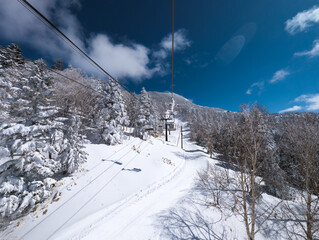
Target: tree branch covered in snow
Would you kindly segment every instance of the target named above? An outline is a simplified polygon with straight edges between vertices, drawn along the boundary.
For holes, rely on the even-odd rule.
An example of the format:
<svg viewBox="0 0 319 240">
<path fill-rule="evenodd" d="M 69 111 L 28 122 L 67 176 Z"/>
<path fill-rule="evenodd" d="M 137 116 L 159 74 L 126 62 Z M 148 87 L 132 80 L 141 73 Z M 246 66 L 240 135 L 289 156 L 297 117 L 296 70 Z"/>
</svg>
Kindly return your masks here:
<svg viewBox="0 0 319 240">
<path fill-rule="evenodd" d="M 0 154 L 1 158 L 0 175 L 0 213 L 3 218 L 13 219 L 25 213 L 37 204 L 50 196 L 55 183 L 62 176 L 76 171 L 79 165 L 86 160 L 82 147 L 82 137 L 78 134 L 79 120 L 77 116 L 70 114 L 62 117 L 61 109 L 56 105 L 55 96 L 55 91 L 52 77 L 48 74 L 48 69 L 43 60 L 32 61 L 24 59 L 21 55 L 21 51 L 17 45 L 12 45 L 7 48 L 0 48 L 0 79 L 3 79 L 1 86 L 7 94 L 1 96 L 1 100 L 4 104 L 1 110 L 2 121 L 0 123 Z"/>
</svg>

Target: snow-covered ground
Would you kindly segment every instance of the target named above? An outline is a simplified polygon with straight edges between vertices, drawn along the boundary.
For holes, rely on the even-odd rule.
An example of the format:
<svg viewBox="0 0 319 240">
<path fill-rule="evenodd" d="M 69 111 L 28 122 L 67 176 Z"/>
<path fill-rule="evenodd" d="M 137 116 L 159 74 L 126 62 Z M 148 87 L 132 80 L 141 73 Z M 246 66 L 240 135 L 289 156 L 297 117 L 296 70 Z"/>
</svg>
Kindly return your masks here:
<svg viewBox="0 0 319 240">
<path fill-rule="evenodd" d="M 169 137 L 169 142 L 165 143 L 163 138 L 152 138 L 146 141 L 135 138 L 130 138 L 120 145 L 112 146 L 88 144 L 86 148 L 88 155 L 88 160 L 77 173 L 70 177 L 65 179 L 56 188 L 56 193 L 53 198 L 38 207 L 31 213 L 25 217 L 15 221 L 0 234 L 0 239 L 88 239 L 132 240 L 165 239 L 210 239 L 209 235 L 214 239 L 245 239 L 245 228 L 240 218 L 232 213 L 230 209 L 222 214 L 218 208 L 211 207 L 205 203 L 205 194 L 201 195 L 196 184 L 197 172 L 207 168 L 209 162 L 217 164 L 219 161 L 210 159 L 200 147 L 185 139 L 183 151 L 180 147 L 180 131 L 174 131 Z M 178 121 L 179 127 L 184 124 L 184 136 L 187 136 L 187 129 L 184 123 Z M 275 202 L 275 198 L 268 196 L 264 198 L 269 202 Z M 258 234 L 258 239 L 270 239 L 265 235 Z"/>
<path fill-rule="evenodd" d="M 205 157 L 197 159 L 193 157 L 196 152 L 188 152 L 180 149 L 179 137 L 180 131 L 174 131 L 169 137 L 169 142 L 165 143 L 162 138 L 152 138 L 146 141 L 134 138 L 125 141 L 122 145 L 112 146 L 87 144 L 86 149 L 88 156 L 88 160 L 76 174 L 63 180 L 57 188 L 55 196 L 44 204 L 38 207 L 29 215 L 14 222 L 0 235 L 1 239 L 67 239 L 71 238 L 98 239 L 132 239 L 132 236 L 139 236 L 138 239 L 154 239 L 154 236 L 160 236 L 155 225 L 156 214 L 173 206 L 191 188 L 196 172 L 207 165 Z M 185 149 L 194 150 L 194 144 L 184 143 Z"/>
</svg>

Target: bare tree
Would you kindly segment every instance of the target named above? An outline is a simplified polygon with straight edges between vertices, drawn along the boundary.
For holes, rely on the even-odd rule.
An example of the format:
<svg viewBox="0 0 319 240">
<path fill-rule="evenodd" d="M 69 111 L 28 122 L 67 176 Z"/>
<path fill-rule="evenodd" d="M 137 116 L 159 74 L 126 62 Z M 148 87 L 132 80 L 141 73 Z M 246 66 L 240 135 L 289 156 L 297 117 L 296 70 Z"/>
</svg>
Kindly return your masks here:
<svg viewBox="0 0 319 240">
<path fill-rule="evenodd" d="M 240 122 L 232 122 L 232 128 L 235 134 L 233 135 L 236 152 L 235 158 L 240 171 L 239 174 L 239 179 L 241 194 L 236 196 L 240 198 L 241 209 L 238 212 L 242 215 L 245 225 L 246 232 L 248 239 L 253 240 L 255 237 L 256 209 L 256 205 L 257 193 L 256 189 L 257 165 L 257 155 L 263 139 L 263 135 L 258 130 L 261 119 L 261 114 L 255 108 L 251 111 L 247 106 L 243 106 L 243 115 Z M 252 117 L 253 114 L 257 116 Z"/>
<path fill-rule="evenodd" d="M 292 220 L 291 224 L 287 224 L 287 229 L 291 239 L 305 239 L 309 240 L 318 239 L 319 235 L 319 164 L 318 160 L 319 156 L 319 122 L 315 115 L 310 113 L 304 113 L 297 118 L 286 121 L 286 136 L 288 140 L 287 146 L 290 150 L 295 171 L 294 184 L 297 188 L 296 192 L 297 192 L 294 202 L 287 202 L 285 205 L 285 214 L 287 218 Z"/>
<path fill-rule="evenodd" d="M 87 76 L 79 69 L 69 67 L 63 71 L 62 74 L 71 79 L 76 81 L 71 81 L 55 73 L 51 73 L 52 76 L 55 83 L 56 94 L 55 97 L 56 104 L 59 108 L 61 113 L 65 116 L 72 114 L 72 115 L 76 115 L 81 119 L 80 132 L 86 134 L 88 129 L 95 128 L 96 123 L 99 116 L 100 115 L 102 96 L 91 89 L 96 89 L 97 91 L 101 91 L 100 87 L 105 82 Z"/>
<path fill-rule="evenodd" d="M 272 147 L 265 147 L 272 143 L 269 138 L 266 113 L 265 109 L 255 104 L 251 106 L 243 104 L 239 119 L 236 115 L 227 122 L 222 128 L 227 128 L 227 136 L 230 136 L 224 143 L 232 146 L 224 148 L 228 156 L 227 162 L 222 167 L 226 168 L 222 171 L 217 167 L 211 166 L 206 174 L 199 174 L 202 185 L 211 193 L 213 205 L 223 209 L 232 209 L 233 212 L 240 215 L 243 221 L 248 239 L 254 240 L 257 233 L 262 229 L 262 225 L 266 222 L 280 203 L 280 201 L 274 204 L 268 204 L 266 201 L 262 202 L 261 197 L 262 191 L 261 187 L 264 181 L 260 174 L 260 169 L 264 168 L 264 163 L 261 159 L 267 149 L 269 154 L 273 154 Z M 223 206 L 218 206 L 223 198 Z M 227 195 L 222 197 L 221 193 Z M 260 207 L 256 208 L 259 203 Z"/>
</svg>

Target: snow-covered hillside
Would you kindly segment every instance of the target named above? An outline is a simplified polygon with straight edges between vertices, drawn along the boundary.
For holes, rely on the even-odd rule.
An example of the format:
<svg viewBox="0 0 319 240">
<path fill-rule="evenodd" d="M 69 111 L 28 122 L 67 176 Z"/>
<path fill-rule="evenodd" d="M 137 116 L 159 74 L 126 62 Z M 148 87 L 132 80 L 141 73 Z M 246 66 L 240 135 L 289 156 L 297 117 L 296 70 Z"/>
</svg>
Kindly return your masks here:
<svg viewBox="0 0 319 240">
<path fill-rule="evenodd" d="M 225 169 L 219 160 L 212 159 L 199 147 L 187 139 L 188 132 L 185 123 L 179 122 L 179 126 L 183 125 L 185 129 L 183 133 L 186 138 L 184 142 L 184 150 L 180 148 L 180 131 L 172 132 L 167 143 L 163 142 L 163 137 L 157 138 L 151 138 L 146 141 L 135 138 L 127 139 L 122 145 L 110 146 L 102 144 L 87 144 L 88 161 L 81 166 L 80 170 L 62 181 L 55 189 L 55 194 L 50 200 L 40 205 L 29 215 L 12 222 L 10 226 L 1 233 L 1 239 L 108 239 L 116 240 L 149 239 L 245 239 L 245 232 L 244 225 L 241 219 L 229 209 L 223 215 L 220 209 L 212 206 L 209 202 L 207 195 L 198 185 L 198 171 L 207 169 L 209 162 L 219 169 Z M 277 202 L 276 198 L 265 195 L 267 203 Z M 258 239 L 269 239 L 269 235 L 258 234 Z M 221 197 L 221 201 L 227 201 L 226 195 Z"/>
<path fill-rule="evenodd" d="M 183 190 L 187 190 L 192 183 L 197 170 L 206 165 L 205 160 L 193 162 L 187 160 L 187 153 L 178 147 L 179 132 L 172 132 L 169 143 L 164 143 L 162 138 L 151 138 L 147 141 L 143 141 L 137 138 L 132 138 L 120 145 L 114 146 L 87 144 L 86 149 L 88 156 L 88 160 L 77 173 L 63 180 L 55 189 L 55 193 L 51 199 L 38 207 L 30 214 L 13 222 L 1 235 L 1 239 L 66 239 L 75 237 L 92 239 L 89 235 L 95 236 L 93 239 L 101 239 L 106 233 L 111 236 L 105 239 L 113 239 L 126 228 L 132 225 L 139 224 L 139 220 L 145 221 L 148 216 L 174 205 L 183 194 Z"/>
<path fill-rule="evenodd" d="M 193 102 L 186 98 L 178 94 L 174 93 L 174 97 L 176 114 L 181 118 L 184 119 L 191 120 L 195 115 L 199 117 L 200 118 L 208 118 L 208 116 L 216 114 L 222 114 L 226 112 L 225 110 L 218 108 L 200 106 L 193 103 Z M 166 111 L 169 102 L 171 102 L 171 93 L 167 92 L 160 92 L 150 91 L 152 92 L 148 92 L 149 96 L 150 96 L 157 111 L 162 113 Z"/>
</svg>

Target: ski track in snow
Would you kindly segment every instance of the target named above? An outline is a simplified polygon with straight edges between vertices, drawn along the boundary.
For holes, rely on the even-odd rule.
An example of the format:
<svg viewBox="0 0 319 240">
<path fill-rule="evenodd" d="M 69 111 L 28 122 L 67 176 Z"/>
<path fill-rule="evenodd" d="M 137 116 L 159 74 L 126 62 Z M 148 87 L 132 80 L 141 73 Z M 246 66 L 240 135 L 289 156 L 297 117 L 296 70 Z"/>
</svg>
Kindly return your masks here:
<svg viewBox="0 0 319 240">
<path fill-rule="evenodd" d="M 105 158 L 108 159 L 112 157 L 119 152 L 120 152 L 138 140 L 139 139 L 134 139 L 133 141 L 128 144 L 126 144 L 120 149 L 109 155 L 109 156 Z M 58 190 L 60 191 L 60 192 L 67 188 L 67 189 L 73 186 L 75 182 L 75 180 L 73 181 L 62 188 Z M 94 166 L 91 170 L 90 168 L 90 173 L 91 175 L 95 172 L 92 171 L 102 164 L 105 160 L 103 159 L 104 161 L 102 161 Z M 76 177 L 79 178 L 85 175 L 87 173 L 85 172 L 80 175 Z M 110 166 L 109 168 L 113 166 L 115 163 L 114 161 Z M 86 185 L 79 191 L 84 190 L 82 189 L 88 186 Z M 123 156 L 127 154 L 129 152 L 126 152 Z M 89 184 L 93 181 L 91 181 L 87 184 Z M 107 168 L 106 171 L 108 170 Z"/>
<path fill-rule="evenodd" d="M 121 170 L 116 173 L 116 174 L 112 176 L 112 178 L 103 185 L 101 189 L 100 187 L 99 190 L 91 197 L 85 202 L 83 206 L 79 209 L 65 222 L 56 230 L 47 238 L 50 239 L 60 230 L 75 216 L 89 203 L 112 181 L 117 176 L 123 171 Z M 124 166 L 125 168 L 130 162 L 135 159 L 138 155 L 136 155 L 128 161 Z M 92 181 L 92 182 L 106 172 L 104 170 L 99 176 Z M 146 146 L 140 151 L 146 150 L 144 149 L 148 146 Z M 119 159 L 118 160 L 122 159 L 122 157 Z M 108 167 L 107 171 L 109 169 Z M 112 164 L 111 166 L 113 166 Z"/>
<path fill-rule="evenodd" d="M 175 170 L 166 177 L 165 177 L 158 182 L 152 185 L 146 189 L 124 200 L 113 209 L 106 214 L 100 219 L 94 222 L 94 225 L 92 225 L 87 229 L 83 230 L 80 234 L 73 236 L 72 239 L 81 239 L 85 237 L 99 224 L 104 224 L 101 222 L 108 220 L 110 220 L 117 215 L 124 211 L 128 208 L 136 204 L 140 201 L 147 197 L 151 194 L 158 190 L 162 187 L 170 182 L 182 172 L 185 167 L 185 161 L 183 161 Z M 136 219 L 141 216 L 144 211 L 144 209 L 143 208 L 140 212 L 141 214 L 136 215 L 135 218 Z M 134 220 L 125 226 L 125 228 L 132 224 Z M 113 239 L 112 237 L 109 239 Z M 124 229 L 119 229 L 122 230 Z"/>
<path fill-rule="evenodd" d="M 92 217 L 88 228 L 80 231 L 80 227 L 73 226 L 69 233 L 65 233 L 58 238 L 61 239 L 115 239 L 126 239 L 130 240 L 135 239 L 160 239 L 160 231 L 156 231 L 156 215 L 172 206 L 185 195 L 193 183 L 193 179 L 197 171 L 207 165 L 207 157 L 203 154 L 197 155 L 199 164 L 195 164 L 188 163 L 187 156 L 192 157 L 193 153 L 189 153 L 183 152 L 183 157 L 184 161 L 170 174 L 141 192 L 134 195 L 124 200 L 112 209 L 105 213 L 100 212 L 96 217 Z M 196 150 L 199 148 L 189 143 L 185 143 L 188 150 Z M 163 196 L 168 199 L 162 202 L 158 200 Z M 84 224 L 79 223 L 78 226 L 83 226 Z M 141 237 L 141 231 L 145 234 Z M 88 221 L 83 219 L 83 222 Z M 81 233 L 76 234 L 77 231 Z M 179 192 L 176 194 L 173 192 Z"/>
</svg>

